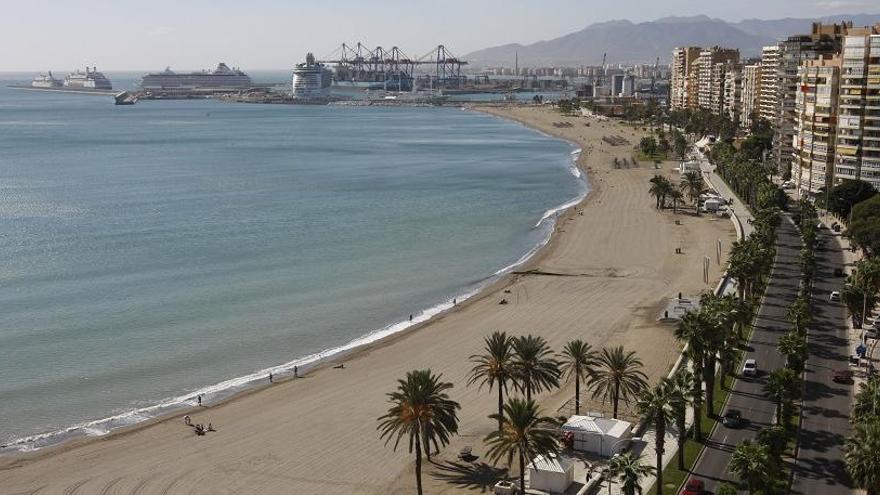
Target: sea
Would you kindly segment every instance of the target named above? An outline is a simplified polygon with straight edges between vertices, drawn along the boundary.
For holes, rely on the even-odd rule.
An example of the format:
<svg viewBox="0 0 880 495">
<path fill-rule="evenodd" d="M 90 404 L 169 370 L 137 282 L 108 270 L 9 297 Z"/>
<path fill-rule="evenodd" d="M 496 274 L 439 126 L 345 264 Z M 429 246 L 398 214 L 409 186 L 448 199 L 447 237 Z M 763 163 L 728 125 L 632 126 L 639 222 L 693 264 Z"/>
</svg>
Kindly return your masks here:
<svg viewBox="0 0 880 495">
<path fill-rule="evenodd" d="M 251 105 L 202 100 L 141 102 L 133 106 L 115 106 L 111 97 L 12 90 L 7 85 L 28 82 L 33 74 L 0 74 L 0 453 L 31 451 L 83 435 L 96 436 L 195 404 L 197 395 L 214 402 L 265 381 L 269 372 L 282 376 L 403 330 L 463 301 L 531 256 L 548 238 L 558 212 L 587 195 L 589 185 L 572 163 L 578 152 L 572 145 L 511 122 L 455 107 L 417 108 Z M 118 89 L 135 87 L 137 74 L 108 74 Z M 268 82 L 287 76 L 266 73 Z"/>
</svg>

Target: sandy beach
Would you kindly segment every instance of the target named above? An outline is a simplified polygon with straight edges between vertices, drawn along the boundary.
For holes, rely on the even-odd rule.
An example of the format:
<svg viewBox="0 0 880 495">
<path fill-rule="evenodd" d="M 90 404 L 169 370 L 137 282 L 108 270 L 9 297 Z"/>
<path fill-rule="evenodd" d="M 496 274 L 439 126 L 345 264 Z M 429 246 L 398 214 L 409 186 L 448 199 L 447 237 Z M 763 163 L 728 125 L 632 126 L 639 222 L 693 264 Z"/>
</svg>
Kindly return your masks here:
<svg viewBox="0 0 880 495">
<path fill-rule="evenodd" d="M 466 385 L 470 355 L 480 351 L 483 337 L 499 329 L 514 335 L 532 333 L 544 336 L 556 350 L 572 338 L 581 338 L 597 348 L 619 344 L 637 352 L 652 380 L 665 375 L 677 358 L 680 346 L 672 336 L 673 327 L 656 321 L 668 301 L 680 292 L 691 296 L 714 287 L 724 268 L 715 263 L 715 244 L 720 238 L 725 256 L 735 236 L 730 220 L 657 211 L 648 192 L 648 179 L 658 172 L 647 162 L 636 168 L 613 168 L 613 158 L 631 158 L 642 132 L 611 122 L 565 118 L 545 107 L 489 107 L 480 109 L 580 144 L 583 150 L 578 164 L 588 175 L 592 190 L 586 200 L 559 220 L 552 241 L 525 266 L 470 301 L 424 325 L 345 357 L 344 370 L 326 366 L 305 376 L 248 393 L 230 401 L 189 412 L 194 423 L 212 423 L 218 431 L 197 438 L 179 415 L 101 438 L 73 442 L 28 456 L 0 458 L 0 493 L 57 494 L 291 493 L 354 494 L 413 493 L 412 460 L 404 445 L 395 453 L 376 434 L 376 418 L 387 410 L 386 397 L 406 371 L 429 367 L 456 385 L 450 395 L 462 404 L 460 436 L 437 456 L 438 465 L 425 464 L 426 493 L 463 492 L 473 488 L 460 473 L 443 465 L 464 445 L 471 445 L 479 457 L 485 452 L 481 439 L 495 426 L 486 416 L 494 412 L 495 395 Z M 539 397 L 545 412 L 553 414 L 573 393 L 573 384 Z M 621 135 L 632 144 L 613 147 L 601 140 L 606 135 Z M 702 281 L 702 259 L 711 256 L 710 285 Z M 671 162 L 664 164 L 662 173 L 677 181 Z M 554 127 L 553 122 L 572 121 L 572 127 Z"/>
</svg>

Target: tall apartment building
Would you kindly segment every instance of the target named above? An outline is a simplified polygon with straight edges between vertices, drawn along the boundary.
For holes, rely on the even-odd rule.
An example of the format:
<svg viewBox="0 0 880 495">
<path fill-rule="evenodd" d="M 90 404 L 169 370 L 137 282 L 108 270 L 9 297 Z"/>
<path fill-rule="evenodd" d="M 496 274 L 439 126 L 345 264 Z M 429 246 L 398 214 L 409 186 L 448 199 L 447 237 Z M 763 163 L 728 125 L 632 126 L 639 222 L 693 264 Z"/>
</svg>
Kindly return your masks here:
<svg viewBox="0 0 880 495">
<path fill-rule="evenodd" d="M 798 69 L 798 85 L 795 98 L 795 120 L 792 163 L 792 177 L 802 195 L 816 195 L 825 187 L 831 184 L 834 176 L 835 147 L 837 122 L 839 81 L 842 59 L 838 56 L 806 61 Z"/>
<path fill-rule="evenodd" d="M 693 108 L 697 107 L 696 93 L 695 88 L 698 72 L 696 63 L 701 51 L 701 47 L 680 47 L 673 50 L 672 62 L 670 68 L 671 75 L 670 80 L 670 106 L 673 110 Z"/>
<path fill-rule="evenodd" d="M 697 98 L 699 108 L 708 110 L 717 115 L 721 115 L 723 108 L 724 75 L 728 64 L 735 64 L 739 62 L 739 50 L 716 47 L 702 50 L 697 60 L 698 69 Z"/>
<path fill-rule="evenodd" d="M 742 99 L 743 71 L 742 66 L 736 65 L 731 65 L 725 73 L 724 86 L 724 96 L 723 109 L 725 114 L 734 122 L 741 122 L 742 115 Z"/>
<path fill-rule="evenodd" d="M 842 68 L 840 76 L 839 113 L 835 159 L 834 182 L 838 182 L 844 179 L 859 179 L 870 183 L 876 188 L 880 189 L 880 34 L 848 36 L 844 39 Z"/>
<path fill-rule="evenodd" d="M 780 63 L 780 57 L 781 51 L 779 45 L 769 45 L 762 48 L 762 58 L 760 66 L 760 88 L 758 113 L 761 118 L 768 121 L 773 125 L 776 125 L 778 118 L 778 99 L 779 87 L 778 74 Z"/>
<path fill-rule="evenodd" d="M 839 53 L 842 45 L 843 36 L 852 28 L 852 24 L 829 24 L 813 23 L 811 32 L 807 34 L 791 36 L 779 44 L 780 52 L 777 76 L 777 110 L 774 140 L 773 157 L 780 170 L 790 170 L 795 173 L 792 161 L 796 118 L 795 101 L 799 86 L 799 67 L 808 61 Z"/>
<path fill-rule="evenodd" d="M 747 129 L 751 127 L 753 115 L 760 110 L 761 81 L 762 67 L 760 64 L 745 65 L 742 69 L 740 123 L 741 127 Z"/>
</svg>

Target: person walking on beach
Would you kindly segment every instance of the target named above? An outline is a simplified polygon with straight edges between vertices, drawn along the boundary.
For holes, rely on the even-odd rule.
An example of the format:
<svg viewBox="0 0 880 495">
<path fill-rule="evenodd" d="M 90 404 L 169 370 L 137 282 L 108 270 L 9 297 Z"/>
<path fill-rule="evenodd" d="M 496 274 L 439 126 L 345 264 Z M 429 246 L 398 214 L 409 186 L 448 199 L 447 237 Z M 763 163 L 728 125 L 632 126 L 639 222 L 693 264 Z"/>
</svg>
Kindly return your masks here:
<svg viewBox="0 0 880 495">
<path fill-rule="evenodd" d="M 273 383 L 273 374 L 271 371 L 268 376 L 268 377 L 270 384 Z"/>
<path fill-rule="evenodd" d="M 294 368 L 294 378 L 298 378 L 298 366 L 295 365 Z"/>
<path fill-rule="evenodd" d="M 184 421 L 186 426 L 191 426 L 191 419 L 189 415 L 185 415 L 184 417 Z"/>
<path fill-rule="evenodd" d="M 409 321 L 411 322 L 413 318 L 413 316 L 411 313 L 409 316 Z"/>
<path fill-rule="evenodd" d="M 201 407 L 202 405 L 202 396 L 200 393 L 197 397 L 198 406 Z"/>
</svg>

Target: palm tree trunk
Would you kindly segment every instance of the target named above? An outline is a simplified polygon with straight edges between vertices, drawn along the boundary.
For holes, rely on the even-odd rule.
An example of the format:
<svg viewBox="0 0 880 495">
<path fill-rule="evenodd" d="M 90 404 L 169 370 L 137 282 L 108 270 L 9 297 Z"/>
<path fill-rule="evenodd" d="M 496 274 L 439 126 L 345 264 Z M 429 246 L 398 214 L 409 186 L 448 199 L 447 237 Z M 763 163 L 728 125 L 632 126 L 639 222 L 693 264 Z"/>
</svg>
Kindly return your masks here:
<svg viewBox="0 0 880 495">
<path fill-rule="evenodd" d="M 657 465 L 656 474 L 656 480 L 655 487 L 656 495 L 663 495 L 663 459 L 665 436 L 665 419 L 663 416 L 664 412 L 660 412 L 656 419 L 656 434 L 655 445 Z"/>
<path fill-rule="evenodd" d="M 580 378 L 579 373 L 575 373 L 575 414 L 579 416 L 579 409 L 580 403 L 579 399 L 580 391 Z"/>
<path fill-rule="evenodd" d="M 613 399 L 613 419 L 617 419 L 618 412 L 619 392 L 619 382 L 615 382 L 614 386 Z"/>
<path fill-rule="evenodd" d="M 686 437 L 687 433 L 686 428 L 686 414 L 684 410 L 681 414 L 677 415 L 678 441 L 678 469 L 681 471 L 685 470 L 685 461 L 684 448 L 686 441 Z"/>
<path fill-rule="evenodd" d="M 503 396 L 504 385 L 503 382 L 500 382 L 498 392 L 498 430 L 501 431 L 503 424 L 503 407 L 504 403 Z"/>
<path fill-rule="evenodd" d="M 715 372 L 715 358 L 711 350 L 710 353 L 706 355 L 706 362 L 703 369 L 704 373 L 704 380 L 706 384 L 706 408 L 708 417 L 714 416 L 714 394 Z"/>
<path fill-rule="evenodd" d="M 699 399 L 702 394 L 702 387 L 701 380 L 697 379 L 694 392 L 693 413 L 694 411 L 694 439 L 700 443 L 702 440 L 702 430 L 701 426 L 702 410 L 700 405 L 701 401 Z M 699 376 L 699 373 L 695 373 L 696 376 Z"/>
<path fill-rule="evenodd" d="M 525 488 L 525 475 L 524 466 L 525 468 L 524 455 L 520 449 L 519 455 L 520 475 L 519 473 L 520 479 L 520 485 L 521 493 L 524 494 L 526 493 Z"/>
<path fill-rule="evenodd" d="M 415 444 L 416 457 L 415 470 L 417 487 L 417 491 L 418 495 L 422 495 L 423 491 L 422 487 L 421 470 L 422 459 L 420 435 L 416 435 Z"/>
</svg>

